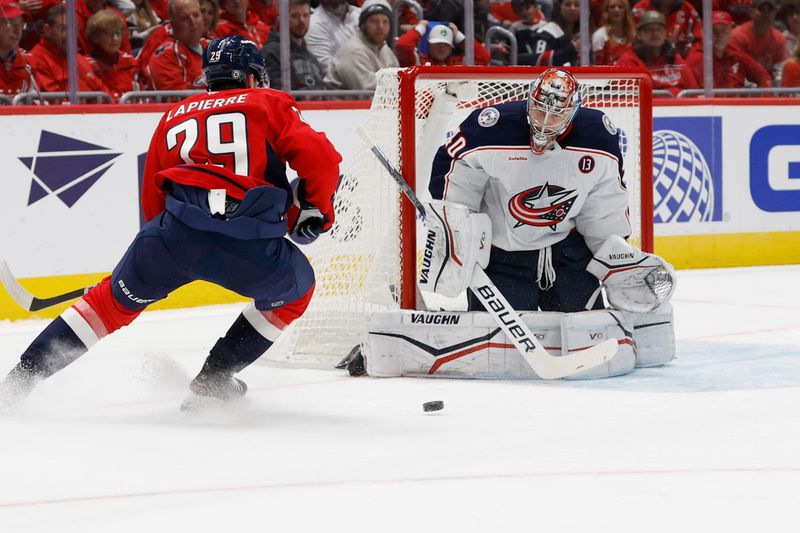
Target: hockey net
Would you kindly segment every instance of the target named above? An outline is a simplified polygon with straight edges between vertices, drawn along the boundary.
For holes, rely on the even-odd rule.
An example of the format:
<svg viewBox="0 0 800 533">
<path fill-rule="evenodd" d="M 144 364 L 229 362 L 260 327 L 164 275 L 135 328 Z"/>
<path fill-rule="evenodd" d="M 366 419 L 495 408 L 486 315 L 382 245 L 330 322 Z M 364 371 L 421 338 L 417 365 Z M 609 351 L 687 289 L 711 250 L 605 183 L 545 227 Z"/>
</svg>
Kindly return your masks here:
<svg viewBox="0 0 800 533">
<path fill-rule="evenodd" d="M 303 250 L 312 262 L 317 277 L 315 295 L 305 315 L 293 324 L 269 353 L 269 360 L 312 366 L 334 364 L 359 342 L 366 325 L 366 315 L 379 310 L 425 308 L 416 291 L 416 274 L 419 260 L 418 221 L 412 205 L 401 197 L 398 187 L 367 147 L 361 143 L 347 166 L 335 199 L 336 221 L 331 231 Z M 427 179 L 435 151 L 473 109 L 526 98 L 531 80 L 543 69 L 532 67 L 417 67 L 409 69 L 386 69 L 377 74 L 378 81 L 365 129 L 422 199 L 427 197 Z M 641 187 L 652 182 L 651 146 L 652 126 L 650 81 L 642 71 L 588 67 L 571 69 L 580 82 L 584 106 L 602 109 L 621 132 L 621 142 L 633 232 L 631 242 L 647 251 L 652 251 L 652 187 Z M 451 92 L 456 98 L 441 95 Z"/>
</svg>

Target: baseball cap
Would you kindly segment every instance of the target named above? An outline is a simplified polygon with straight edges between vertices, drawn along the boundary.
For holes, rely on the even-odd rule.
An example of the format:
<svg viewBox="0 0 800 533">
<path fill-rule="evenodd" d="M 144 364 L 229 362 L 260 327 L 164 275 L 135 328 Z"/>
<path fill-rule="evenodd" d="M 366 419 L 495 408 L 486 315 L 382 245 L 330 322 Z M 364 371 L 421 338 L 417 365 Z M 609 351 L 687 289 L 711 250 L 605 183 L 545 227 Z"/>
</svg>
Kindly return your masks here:
<svg viewBox="0 0 800 533">
<path fill-rule="evenodd" d="M 428 38 L 428 43 L 430 44 L 443 43 L 453 46 L 453 32 L 448 26 L 440 24 L 433 27 L 430 30 Z"/>
<path fill-rule="evenodd" d="M 359 26 L 363 24 L 371 16 L 375 14 L 383 14 L 390 18 L 392 13 L 391 8 L 385 0 L 368 0 L 362 5 L 359 17 Z"/>
<path fill-rule="evenodd" d="M 733 26 L 733 22 L 732 18 L 730 14 L 724 11 L 712 11 L 712 25 L 722 24 L 731 27 Z"/>
<path fill-rule="evenodd" d="M 0 18 L 9 19 L 15 18 L 23 15 L 24 13 L 17 3 L 12 0 L 0 0 Z"/>
<path fill-rule="evenodd" d="M 666 20 L 663 14 L 654 10 L 650 10 L 643 13 L 640 18 L 637 24 L 636 29 L 640 29 L 647 25 L 654 24 L 659 24 L 666 27 Z"/>
</svg>

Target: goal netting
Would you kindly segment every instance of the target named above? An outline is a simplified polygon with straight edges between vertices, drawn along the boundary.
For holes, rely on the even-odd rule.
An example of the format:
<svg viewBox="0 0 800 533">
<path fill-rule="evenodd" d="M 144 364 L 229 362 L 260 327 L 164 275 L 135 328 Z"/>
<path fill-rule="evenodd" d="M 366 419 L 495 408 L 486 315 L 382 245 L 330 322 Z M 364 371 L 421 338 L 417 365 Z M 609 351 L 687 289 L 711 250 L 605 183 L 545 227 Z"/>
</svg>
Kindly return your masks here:
<svg viewBox="0 0 800 533">
<path fill-rule="evenodd" d="M 335 199 L 336 221 L 331 231 L 303 250 L 312 262 L 317 278 L 315 294 L 305 315 L 294 323 L 268 355 L 270 360 L 313 366 L 334 364 L 359 342 L 369 313 L 380 310 L 403 308 L 425 308 L 416 290 L 416 274 L 419 261 L 416 214 L 409 202 L 402 200 L 398 187 L 365 144 L 359 145 L 351 161 L 344 163 L 345 172 Z M 472 110 L 508 101 L 525 99 L 532 79 L 543 69 L 532 67 L 416 67 L 408 69 L 386 69 L 377 74 L 377 85 L 365 129 L 423 199 L 427 197 L 429 171 L 436 150 Z M 580 83 L 584 106 L 602 109 L 621 132 L 621 143 L 633 230 L 631 242 L 646 250 L 652 250 L 652 186 L 641 187 L 652 182 L 651 147 L 652 127 L 649 78 L 643 72 L 599 67 L 571 68 Z"/>
</svg>

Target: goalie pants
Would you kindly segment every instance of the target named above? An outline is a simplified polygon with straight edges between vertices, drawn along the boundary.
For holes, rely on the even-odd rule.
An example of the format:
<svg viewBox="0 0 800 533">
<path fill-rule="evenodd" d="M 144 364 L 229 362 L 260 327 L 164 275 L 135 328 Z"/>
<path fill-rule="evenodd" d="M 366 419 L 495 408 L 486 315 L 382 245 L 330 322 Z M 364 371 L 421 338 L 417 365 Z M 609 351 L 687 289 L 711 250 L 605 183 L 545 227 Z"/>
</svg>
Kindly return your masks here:
<svg viewBox="0 0 800 533">
<path fill-rule="evenodd" d="M 509 252 L 492 246 L 489 263 L 485 271 L 515 310 L 573 312 L 584 311 L 587 303 L 599 285 L 598 279 L 585 270 L 593 255 L 578 232 L 572 232 L 563 240 L 551 246 L 552 254 L 552 265 L 555 272 L 554 284 L 546 290 L 540 289 L 537 279 L 540 250 Z M 470 291 L 469 296 L 469 311 L 484 310 L 483 306 Z M 598 297 L 592 309 L 604 309 L 604 304 L 602 297 Z"/>
<path fill-rule="evenodd" d="M 218 368 L 236 372 L 250 364 L 268 349 L 283 329 L 305 311 L 314 289 L 314 272 L 304 254 L 286 238 L 240 240 L 218 233 L 193 229 L 166 211 L 144 226 L 112 273 L 54 321 L 38 336 L 21 357 L 22 365 L 45 378 L 75 360 L 102 337 L 130 323 L 149 305 L 164 298 L 172 291 L 195 280 L 209 281 L 254 300 L 212 349 L 208 362 Z"/>
</svg>

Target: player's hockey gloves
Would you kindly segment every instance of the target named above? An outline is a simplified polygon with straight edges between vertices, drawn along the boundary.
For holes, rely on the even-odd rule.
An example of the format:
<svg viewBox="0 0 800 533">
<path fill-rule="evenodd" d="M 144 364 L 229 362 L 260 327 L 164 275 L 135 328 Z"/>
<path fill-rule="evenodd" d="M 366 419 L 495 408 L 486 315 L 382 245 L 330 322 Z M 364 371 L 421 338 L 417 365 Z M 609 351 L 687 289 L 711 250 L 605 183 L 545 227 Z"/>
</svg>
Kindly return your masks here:
<svg viewBox="0 0 800 533">
<path fill-rule="evenodd" d="M 287 214 L 289 234 L 290 238 L 295 242 L 299 244 L 309 244 L 314 241 L 323 233 L 327 232 L 331 227 L 327 224 L 327 217 L 322 214 L 318 208 L 306 201 L 304 184 L 303 180 L 296 180 L 292 185 L 294 196 L 294 201 Z"/>
</svg>

